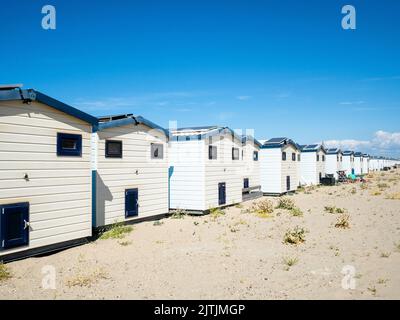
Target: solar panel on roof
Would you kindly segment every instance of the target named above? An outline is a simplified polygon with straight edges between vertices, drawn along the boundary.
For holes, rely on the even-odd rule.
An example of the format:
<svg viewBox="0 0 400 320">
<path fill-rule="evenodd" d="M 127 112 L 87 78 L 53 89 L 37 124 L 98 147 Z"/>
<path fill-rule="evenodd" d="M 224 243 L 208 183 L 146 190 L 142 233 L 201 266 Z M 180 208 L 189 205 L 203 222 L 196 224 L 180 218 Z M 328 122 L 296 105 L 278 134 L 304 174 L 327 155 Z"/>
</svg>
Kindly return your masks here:
<svg viewBox="0 0 400 320">
<path fill-rule="evenodd" d="M 286 138 L 279 137 L 277 138 L 271 138 L 271 139 L 266 142 L 268 143 L 279 143 L 285 140 Z"/>
</svg>

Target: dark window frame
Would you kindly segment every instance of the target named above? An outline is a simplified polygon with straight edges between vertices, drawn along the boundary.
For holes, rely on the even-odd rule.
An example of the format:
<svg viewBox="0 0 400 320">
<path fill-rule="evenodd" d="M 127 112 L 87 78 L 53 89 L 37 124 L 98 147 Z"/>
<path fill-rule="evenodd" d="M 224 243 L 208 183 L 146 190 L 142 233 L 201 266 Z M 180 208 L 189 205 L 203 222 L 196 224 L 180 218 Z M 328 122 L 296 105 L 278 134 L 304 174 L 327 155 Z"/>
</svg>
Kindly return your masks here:
<svg viewBox="0 0 400 320">
<path fill-rule="evenodd" d="M 292 161 L 296 161 L 296 153 L 292 152 Z"/>
<path fill-rule="evenodd" d="M 320 156 L 318 153 L 316 156 L 316 161 L 319 162 L 320 160 Z"/>
<path fill-rule="evenodd" d="M 253 161 L 258 161 L 259 159 L 259 152 L 257 151 L 253 151 Z"/>
<path fill-rule="evenodd" d="M 164 145 L 160 143 L 151 143 L 151 148 L 150 146 L 151 152 L 151 159 L 164 159 Z M 154 154 L 155 150 L 152 148 L 156 148 L 155 147 L 161 148 L 158 150 L 161 150 L 161 156 L 159 155 L 155 156 Z"/>
<path fill-rule="evenodd" d="M 120 140 L 106 140 L 105 143 L 105 157 L 108 158 L 122 158 L 123 156 L 123 142 Z M 120 154 L 110 154 L 109 151 L 109 144 L 113 144 L 111 143 L 116 143 L 120 144 Z"/>
<path fill-rule="evenodd" d="M 239 148 L 232 147 L 232 160 L 239 160 L 239 156 L 240 158 L 239 153 L 240 155 L 239 151 Z M 237 157 L 235 157 L 235 151 L 237 151 Z"/>
<path fill-rule="evenodd" d="M 57 156 L 64 156 L 81 157 L 82 155 L 82 135 L 78 134 L 63 133 L 59 132 L 57 134 Z M 63 148 L 63 140 L 71 140 L 75 141 L 76 144 L 75 148 L 71 149 L 67 148 Z"/>
<path fill-rule="evenodd" d="M 282 152 L 282 161 L 286 161 L 287 157 L 286 152 Z"/>
<path fill-rule="evenodd" d="M 218 158 L 217 153 L 218 155 L 218 151 L 217 146 L 209 145 L 209 152 L 208 159 L 211 160 L 216 160 Z M 213 150 L 215 150 L 215 157 L 213 157 L 214 153 L 213 154 Z"/>
</svg>

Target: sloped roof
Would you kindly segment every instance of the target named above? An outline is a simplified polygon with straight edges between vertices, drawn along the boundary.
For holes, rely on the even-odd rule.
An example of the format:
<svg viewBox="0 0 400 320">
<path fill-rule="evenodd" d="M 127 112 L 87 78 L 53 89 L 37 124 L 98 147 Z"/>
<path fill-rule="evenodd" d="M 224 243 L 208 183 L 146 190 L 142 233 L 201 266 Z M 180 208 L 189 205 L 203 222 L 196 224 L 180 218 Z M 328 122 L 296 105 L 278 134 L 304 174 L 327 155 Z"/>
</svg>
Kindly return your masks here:
<svg viewBox="0 0 400 320">
<path fill-rule="evenodd" d="M 281 148 L 285 146 L 286 145 L 291 145 L 297 149 L 300 150 L 300 148 L 298 144 L 296 143 L 291 139 L 284 137 L 278 137 L 276 138 L 272 138 L 265 142 L 264 143 L 262 146 L 262 148 Z"/>
<path fill-rule="evenodd" d="M 92 125 L 97 125 L 98 119 L 91 115 L 69 105 L 53 98 L 33 89 L 22 89 L 18 87 L 14 88 L 8 87 L 3 87 L 0 91 L 0 101 L 4 101 L 21 100 L 27 102 L 36 101 L 48 105 L 48 106 L 72 116 L 88 123 Z"/>
<path fill-rule="evenodd" d="M 311 144 L 309 145 L 303 145 L 299 146 L 302 153 L 303 152 L 319 152 L 321 150 L 327 153 L 327 151 L 323 145 L 321 144 Z"/>
<path fill-rule="evenodd" d="M 328 148 L 326 152 L 328 154 L 337 154 L 342 153 L 343 155 L 343 153 L 340 148 Z"/>
<path fill-rule="evenodd" d="M 123 126 L 131 124 L 137 125 L 139 124 L 143 124 L 153 129 L 156 129 L 160 131 L 164 132 L 165 135 L 169 136 L 169 131 L 162 127 L 141 116 L 135 116 L 131 114 L 127 114 L 123 115 L 115 115 L 99 117 L 98 120 L 97 132 L 108 128 L 117 127 Z"/>
<path fill-rule="evenodd" d="M 237 134 L 235 131 L 228 127 L 216 126 L 203 126 L 199 127 L 192 127 L 172 129 L 169 130 L 171 136 L 171 140 L 181 141 L 192 140 L 199 140 L 218 135 L 222 135 L 228 133 L 229 133 L 241 142 L 242 142 L 242 136 Z"/>
</svg>

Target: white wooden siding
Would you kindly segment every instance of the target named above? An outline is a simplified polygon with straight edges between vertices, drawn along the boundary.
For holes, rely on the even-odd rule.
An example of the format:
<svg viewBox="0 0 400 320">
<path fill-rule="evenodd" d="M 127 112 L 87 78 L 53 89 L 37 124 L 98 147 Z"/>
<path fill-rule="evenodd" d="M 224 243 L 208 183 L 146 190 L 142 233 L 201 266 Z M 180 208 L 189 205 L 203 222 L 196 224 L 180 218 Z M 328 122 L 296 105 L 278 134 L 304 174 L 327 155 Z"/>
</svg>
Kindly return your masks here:
<svg viewBox="0 0 400 320">
<path fill-rule="evenodd" d="M 168 152 L 165 134 L 143 125 L 127 125 L 119 127 L 109 128 L 98 132 L 98 143 L 96 189 L 96 227 L 112 224 L 119 221 L 133 220 L 160 214 L 168 213 Z M 125 190 L 138 188 L 139 215 L 135 217 L 125 218 Z M 106 139 L 123 141 L 123 158 L 105 158 L 105 143 Z M 163 143 L 163 159 L 151 159 L 151 143 Z"/>
<path fill-rule="evenodd" d="M 319 180 L 317 180 L 317 169 L 316 152 L 303 152 L 301 153 L 300 170 L 300 182 L 301 184 L 310 185 L 315 185 L 319 183 Z M 320 159 L 320 162 L 322 162 L 322 159 Z"/>
<path fill-rule="evenodd" d="M 337 159 L 338 155 L 336 154 L 327 154 L 326 157 L 326 163 L 325 170 L 326 174 L 333 174 L 336 179 L 338 178 L 338 176 L 337 172 L 339 169 L 339 167 Z"/>
<path fill-rule="evenodd" d="M 280 148 L 262 148 L 259 153 L 260 171 L 260 177 L 261 189 L 263 193 L 282 193 L 282 186 L 281 182 L 282 170 L 282 153 Z"/>
<path fill-rule="evenodd" d="M 368 174 L 369 168 L 369 161 L 370 161 L 368 157 L 363 157 L 363 161 L 362 166 L 363 174 Z"/>
<path fill-rule="evenodd" d="M 249 187 L 256 186 L 260 186 L 260 161 L 254 161 L 253 155 L 255 151 L 259 152 L 260 148 L 252 141 L 246 141 L 246 143 L 243 147 L 243 170 L 242 179 L 247 178 L 249 179 Z"/>
<path fill-rule="evenodd" d="M 30 239 L 29 246 L 2 251 L 0 255 L 7 254 L 84 237 L 91 236 L 91 181 L 90 158 L 90 138 L 91 126 L 80 120 L 43 104 L 35 102 L 24 104 L 20 101 L 0 102 L 0 204 L 11 204 L 21 202 L 30 202 Z M 57 132 L 78 134 L 82 134 L 82 157 L 75 157 L 57 156 Z M 29 177 L 28 182 L 24 178 L 26 173 Z"/>
<path fill-rule="evenodd" d="M 191 141 L 170 141 L 169 146 L 169 165 L 173 170 L 170 180 L 170 207 L 174 209 L 198 210 L 202 211 L 207 209 L 205 203 L 205 160 L 208 155 L 208 149 L 206 152 L 204 140 L 193 140 Z"/>
<path fill-rule="evenodd" d="M 213 146 L 217 146 L 218 155 L 216 160 L 208 160 L 208 151 L 209 141 L 206 141 L 204 148 L 207 155 L 205 162 L 205 205 L 207 209 L 218 207 L 218 183 L 226 183 L 226 205 L 238 203 L 242 201 L 242 194 L 243 182 L 242 177 L 243 161 L 241 156 L 242 148 L 242 142 L 235 138 L 229 133 L 214 137 L 212 144 Z M 232 148 L 234 147 L 239 149 L 239 160 L 232 160 Z"/>
<path fill-rule="evenodd" d="M 356 175 L 361 175 L 362 173 L 362 166 L 361 157 L 354 157 L 354 171 Z"/>
<path fill-rule="evenodd" d="M 352 173 L 352 169 L 354 168 L 353 156 L 347 155 L 343 155 L 342 168 L 343 171 L 344 169 L 346 176 L 347 176 Z"/>
<path fill-rule="evenodd" d="M 281 151 L 286 152 L 287 156 L 286 157 L 286 161 L 282 161 L 281 188 L 281 192 L 286 192 L 287 190 L 287 186 L 286 182 L 287 176 L 290 176 L 290 191 L 295 191 L 299 185 L 299 179 L 300 163 L 297 161 L 299 152 L 291 145 L 286 145 Z M 295 161 L 292 160 L 292 153 L 295 153 Z"/>
</svg>

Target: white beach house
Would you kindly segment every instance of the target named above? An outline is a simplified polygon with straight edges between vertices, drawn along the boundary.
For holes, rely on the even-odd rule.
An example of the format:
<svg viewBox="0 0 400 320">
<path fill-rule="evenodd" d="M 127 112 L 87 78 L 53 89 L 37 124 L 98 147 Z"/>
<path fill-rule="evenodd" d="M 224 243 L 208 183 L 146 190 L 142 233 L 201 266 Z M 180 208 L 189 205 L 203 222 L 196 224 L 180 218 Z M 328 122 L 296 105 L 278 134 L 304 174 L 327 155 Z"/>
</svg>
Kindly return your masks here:
<svg viewBox="0 0 400 320">
<path fill-rule="evenodd" d="M 362 175 L 363 173 L 363 154 L 360 152 L 355 152 L 354 155 L 354 174 L 357 175 Z"/>
<path fill-rule="evenodd" d="M 300 146 L 301 150 L 300 173 L 300 184 L 309 185 L 315 185 L 320 184 L 321 179 L 325 176 L 326 150 L 323 145 L 319 144 L 313 144 L 307 145 Z"/>
<path fill-rule="evenodd" d="M 337 178 L 338 180 L 338 171 L 344 170 L 344 159 L 342 151 L 338 148 L 328 148 L 327 151 L 325 167 L 325 173 L 328 174 L 333 174 L 336 180 Z"/>
<path fill-rule="evenodd" d="M 347 176 L 354 173 L 354 152 L 349 150 L 345 150 L 347 151 L 343 151 L 342 166 L 342 170 L 345 171 L 346 176 Z"/>
<path fill-rule="evenodd" d="M 93 226 L 97 228 L 117 222 L 127 222 L 148 219 L 168 214 L 168 150 L 167 146 L 168 136 L 168 131 L 140 116 L 135 116 L 131 114 L 98 117 L 99 123 L 97 129 L 92 138 L 92 147 L 94 155 L 93 168 L 93 189 L 95 190 L 93 202 Z"/>
<path fill-rule="evenodd" d="M 256 194 L 257 191 L 261 189 L 260 180 L 260 169 L 259 154 L 261 143 L 251 136 L 247 135 L 242 137 L 242 148 L 243 168 L 242 170 L 244 198 L 249 198 L 252 194 Z"/>
<path fill-rule="evenodd" d="M 33 89 L 23 89 L 18 86 L 1 86 L 0 92 L 0 260 L 6 261 L 79 244 L 92 234 L 91 211 L 91 162 L 90 141 L 92 129 L 97 123 L 97 118 L 83 112 Z"/>
<path fill-rule="evenodd" d="M 212 126 L 170 129 L 169 154 L 170 178 L 170 209 L 182 209 L 192 212 L 206 212 L 212 208 L 234 204 L 242 201 L 243 179 L 242 137 L 228 127 Z"/>
<path fill-rule="evenodd" d="M 363 174 L 368 174 L 369 170 L 369 168 L 370 156 L 367 154 L 363 154 L 362 157 L 362 170 Z"/>
<path fill-rule="evenodd" d="M 259 155 L 260 167 L 260 173 L 261 189 L 264 194 L 269 194 L 278 195 L 296 190 L 299 185 L 299 173 L 300 167 L 299 162 L 301 157 L 299 147 L 293 140 L 283 137 L 281 138 L 273 138 L 264 142 L 261 147 Z"/>
</svg>

